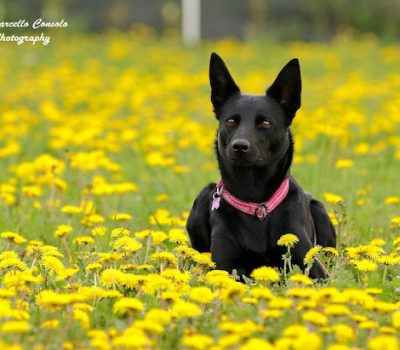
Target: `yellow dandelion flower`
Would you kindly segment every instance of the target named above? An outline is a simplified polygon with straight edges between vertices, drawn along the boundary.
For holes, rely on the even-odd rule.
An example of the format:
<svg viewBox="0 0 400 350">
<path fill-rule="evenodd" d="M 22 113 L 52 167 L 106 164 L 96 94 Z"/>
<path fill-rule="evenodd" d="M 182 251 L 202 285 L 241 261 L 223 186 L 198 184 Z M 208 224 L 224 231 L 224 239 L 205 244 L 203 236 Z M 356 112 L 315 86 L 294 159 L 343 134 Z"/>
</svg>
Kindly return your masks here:
<svg viewBox="0 0 400 350">
<path fill-rule="evenodd" d="M 226 349 L 231 349 L 235 347 L 241 340 L 241 336 L 238 334 L 226 334 L 219 338 L 218 343 L 219 348 Z"/>
<path fill-rule="evenodd" d="M 359 260 L 353 261 L 353 262 L 357 270 L 364 272 L 369 272 L 374 271 L 378 269 L 378 265 L 374 262 L 370 260 L 366 259 L 361 259 L 363 260 Z"/>
<path fill-rule="evenodd" d="M 189 282 L 191 276 L 189 271 L 186 271 L 182 272 L 176 269 L 166 268 L 168 269 L 163 270 L 161 274 L 164 277 L 172 280 L 179 283 L 185 283 Z"/>
<path fill-rule="evenodd" d="M 72 304 L 79 302 L 82 302 L 85 298 L 84 296 L 78 293 L 58 293 L 48 290 L 44 290 L 39 293 L 36 297 L 36 301 L 37 305 L 46 309 L 52 309 L 57 308 L 61 306 Z"/>
<path fill-rule="evenodd" d="M 256 280 L 256 281 L 260 281 L 275 282 L 279 281 L 280 279 L 279 273 L 273 268 L 271 267 L 263 266 L 261 267 L 253 270 L 250 276 Z"/>
<path fill-rule="evenodd" d="M 394 239 L 393 243 L 394 247 L 396 247 L 400 246 L 400 237 L 396 237 L 398 238 Z"/>
<path fill-rule="evenodd" d="M 317 256 L 321 249 L 321 246 L 317 245 L 308 250 L 304 258 L 304 264 L 308 265 L 312 264 L 316 256 Z"/>
<path fill-rule="evenodd" d="M 18 256 L 16 252 L 14 251 L 2 251 L 4 252 L 0 253 L 0 260 L 9 259 L 18 259 Z"/>
<path fill-rule="evenodd" d="M 143 330 L 131 326 L 131 327 L 126 328 L 122 335 L 116 335 L 112 340 L 112 348 L 125 349 L 142 349 L 151 348 L 152 343 L 150 339 L 146 336 Z"/>
<path fill-rule="evenodd" d="M 189 297 L 193 300 L 202 303 L 209 303 L 215 298 L 214 294 L 210 288 L 206 287 L 195 287 L 190 290 Z"/>
<path fill-rule="evenodd" d="M 172 317 L 179 319 L 180 318 L 193 318 L 201 315 L 202 314 L 202 310 L 195 304 L 190 302 L 180 301 L 176 301 L 171 309 L 171 313 Z"/>
<path fill-rule="evenodd" d="M 326 315 L 335 316 L 350 316 L 352 313 L 348 307 L 347 306 L 338 304 L 339 305 L 329 305 L 325 307 L 324 312 Z"/>
<path fill-rule="evenodd" d="M 338 221 L 336 215 L 332 212 L 328 212 L 328 215 L 330 220 L 334 226 L 337 226 L 338 225 Z"/>
<path fill-rule="evenodd" d="M 0 237 L 12 243 L 18 244 L 22 244 L 26 242 L 27 240 L 20 235 L 16 233 L 9 231 L 5 231 L 7 232 L 2 232 L 0 233 Z"/>
<path fill-rule="evenodd" d="M 105 222 L 105 218 L 102 216 L 101 215 L 92 213 L 92 214 L 87 215 L 81 220 L 81 224 L 85 225 L 86 226 L 91 227 L 97 224 L 99 224 Z"/>
<path fill-rule="evenodd" d="M 177 255 L 178 256 L 184 259 L 188 259 L 193 258 L 195 258 L 193 257 L 200 253 L 199 252 L 192 248 L 188 247 L 185 245 L 181 245 L 173 249 L 176 251 Z"/>
<path fill-rule="evenodd" d="M 373 239 L 370 243 L 370 245 L 375 246 L 381 247 L 381 246 L 385 245 L 386 241 L 381 238 L 377 238 Z"/>
<path fill-rule="evenodd" d="M 134 298 L 122 297 L 124 298 L 121 298 L 115 302 L 113 308 L 113 312 L 119 315 L 124 315 L 128 313 L 140 311 L 144 311 L 144 306 L 141 300 Z"/>
<path fill-rule="evenodd" d="M 120 270 L 114 269 L 107 269 L 102 272 L 102 273 L 100 277 L 101 283 L 108 288 L 115 287 L 116 284 L 120 284 L 123 276 L 124 274 Z"/>
<path fill-rule="evenodd" d="M 121 250 L 128 253 L 133 253 L 141 249 L 143 245 L 139 242 L 133 238 L 125 236 L 125 237 L 118 238 L 113 244 L 113 248 L 116 250 Z"/>
<path fill-rule="evenodd" d="M 106 234 L 107 228 L 104 226 L 98 226 L 96 227 L 91 230 L 91 234 L 94 236 L 98 236 L 100 237 L 104 236 L 105 232 Z"/>
<path fill-rule="evenodd" d="M 41 196 L 43 192 L 41 187 L 40 186 L 32 185 L 27 185 L 22 187 L 22 193 L 24 196 L 31 197 L 39 197 Z"/>
<path fill-rule="evenodd" d="M 144 331 L 149 334 L 153 334 L 157 335 L 163 333 L 164 331 L 164 327 L 156 322 L 145 319 L 143 320 L 136 320 L 134 324 L 135 327 Z"/>
<path fill-rule="evenodd" d="M 399 264 L 400 262 L 400 257 L 398 256 L 388 255 L 384 255 L 386 256 L 381 256 L 376 259 L 376 261 L 385 265 L 392 265 Z"/>
<path fill-rule="evenodd" d="M 281 246 L 292 247 L 297 243 L 299 242 L 299 238 L 295 235 L 291 233 L 287 233 L 287 234 L 282 235 L 277 242 L 277 244 Z"/>
<path fill-rule="evenodd" d="M 290 275 L 289 280 L 290 280 L 298 283 L 304 285 L 312 285 L 313 283 L 312 279 L 306 275 L 302 274 L 295 274 L 291 276 Z"/>
<path fill-rule="evenodd" d="M 137 275 L 130 273 L 125 273 L 121 275 L 120 276 L 118 282 L 122 285 L 127 289 L 136 289 L 140 288 L 140 287 L 146 279 L 146 276 L 141 275 Z"/>
<path fill-rule="evenodd" d="M 354 164 L 354 162 L 352 160 L 348 159 L 338 159 L 335 164 L 335 167 L 339 169 L 348 168 L 352 167 Z"/>
<path fill-rule="evenodd" d="M 204 349 L 208 349 L 213 344 L 213 340 L 209 335 L 201 334 L 197 333 L 199 334 L 185 335 L 183 336 L 181 341 L 184 346 L 190 349 L 200 350 Z"/>
<path fill-rule="evenodd" d="M 69 225 L 59 225 L 53 235 L 56 237 L 62 237 L 72 232 L 73 230 L 73 228 Z"/>
<path fill-rule="evenodd" d="M 400 311 L 395 311 L 394 313 L 393 311 L 392 318 L 392 326 L 397 329 L 400 330 Z"/>
<path fill-rule="evenodd" d="M 164 202 L 168 200 L 169 196 L 167 194 L 164 193 L 157 195 L 155 198 L 156 201 L 159 202 Z"/>
<path fill-rule="evenodd" d="M 271 343 L 266 340 L 258 338 L 249 338 L 244 344 L 239 347 L 239 350 L 257 350 L 261 349 L 266 350 L 273 350 L 276 348 L 275 347 L 271 345 Z"/>
<path fill-rule="evenodd" d="M 121 227 L 117 227 L 111 231 L 111 237 L 113 238 L 121 236 L 130 236 L 131 232 L 125 228 Z"/>
<path fill-rule="evenodd" d="M 174 228 L 169 230 L 168 237 L 170 241 L 181 244 L 184 244 L 189 241 L 189 238 L 187 234 L 183 229 Z"/>
<path fill-rule="evenodd" d="M 264 287 L 252 287 L 250 290 L 250 296 L 257 299 L 262 299 L 269 300 L 273 298 L 274 296 L 273 294 L 268 288 Z"/>
<path fill-rule="evenodd" d="M 137 232 L 136 231 L 134 235 L 135 237 L 136 238 L 140 240 L 143 240 L 150 236 L 151 232 L 151 230 L 147 229 L 142 231 Z"/>
<path fill-rule="evenodd" d="M 165 209 L 157 209 L 155 213 L 151 216 L 150 215 L 149 223 L 152 225 L 159 225 L 161 226 L 170 225 L 172 220 L 169 211 Z"/>
<path fill-rule="evenodd" d="M 82 329 L 88 329 L 90 324 L 90 322 L 89 317 L 87 313 L 79 309 L 74 309 L 73 312 L 73 317 L 74 321 L 77 321 Z"/>
<path fill-rule="evenodd" d="M 98 262 L 101 263 L 108 262 L 108 263 L 117 261 L 121 260 L 124 256 L 124 253 L 114 252 L 110 252 L 112 253 L 98 253 L 98 258 L 99 256 Z"/>
<path fill-rule="evenodd" d="M 7 333 L 16 334 L 25 333 L 29 331 L 30 329 L 30 325 L 28 322 L 24 321 L 5 321 L 7 322 L 3 322 L 0 326 L 0 333 Z"/>
<path fill-rule="evenodd" d="M 0 260 L 0 269 L 14 269 L 22 271 L 27 270 L 28 268 L 25 263 L 18 258 L 5 258 Z"/>
<path fill-rule="evenodd" d="M 381 334 L 394 335 L 398 333 L 398 332 L 395 328 L 387 326 L 381 326 L 379 329 L 379 331 Z"/>
<path fill-rule="evenodd" d="M 322 251 L 331 255 L 335 256 L 339 256 L 339 253 L 337 249 L 332 247 L 325 247 L 321 249 L 323 250 Z"/>
<path fill-rule="evenodd" d="M 136 265 L 135 268 L 137 271 L 150 271 L 154 270 L 154 266 L 153 266 L 149 264 L 142 264 L 140 265 Z"/>
<path fill-rule="evenodd" d="M 333 327 L 334 332 L 336 337 L 336 340 L 340 343 L 344 343 L 355 340 L 355 335 L 354 331 L 352 327 L 346 324 L 335 324 Z"/>
<path fill-rule="evenodd" d="M 328 323 L 328 319 L 325 315 L 320 312 L 313 310 L 309 310 L 311 311 L 307 311 L 302 314 L 302 318 L 303 320 L 319 326 L 326 326 Z"/>
<path fill-rule="evenodd" d="M 363 329 L 370 330 L 379 328 L 379 323 L 373 320 L 367 320 L 359 323 L 359 326 L 358 324 L 359 329 Z"/>
<path fill-rule="evenodd" d="M 342 197 L 339 195 L 334 194 L 329 192 L 324 192 L 323 194 L 323 198 L 326 202 L 335 204 L 339 202 L 343 202 L 343 197 Z"/>
<path fill-rule="evenodd" d="M 394 227 L 400 227 L 400 216 L 396 216 L 392 218 L 391 219 L 391 226 Z"/>
<path fill-rule="evenodd" d="M 248 319 L 242 322 L 229 321 L 229 320 L 221 322 L 219 328 L 223 331 L 237 334 L 241 336 L 241 338 L 248 337 L 252 335 L 257 332 L 263 332 L 264 328 L 251 320 Z"/>
<path fill-rule="evenodd" d="M 99 263 L 92 263 L 88 264 L 85 268 L 85 270 L 89 272 L 90 271 L 98 271 L 102 269 L 102 265 Z"/>
<path fill-rule="evenodd" d="M 110 216 L 111 219 L 117 221 L 129 221 L 133 219 L 132 215 L 131 215 L 127 213 L 117 213 Z"/>
<path fill-rule="evenodd" d="M 89 236 L 81 236 L 74 238 L 73 242 L 77 244 L 78 245 L 86 245 L 95 243 L 95 241 L 93 237 Z"/>
<path fill-rule="evenodd" d="M 378 335 L 368 340 L 368 350 L 398 350 L 399 348 L 399 341 L 397 336 L 395 335 Z"/>
<path fill-rule="evenodd" d="M 276 297 L 276 296 L 270 300 L 269 303 L 269 308 L 272 309 L 286 309 L 290 308 L 293 304 L 293 302 L 291 299 L 283 297 Z"/>
<path fill-rule="evenodd" d="M 258 301 L 256 298 L 247 297 L 243 297 L 245 298 L 242 298 L 242 301 L 244 304 L 255 305 L 259 302 Z"/>
<path fill-rule="evenodd" d="M 231 282 L 225 285 L 223 289 L 221 291 L 221 299 L 227 302 L 234 300 L 236 298 L 243 297 L 247 290 L 247 287 L 242 283 L 231 280 Z"/>
<path fill-rule="evenodd" d="M 395 204 L 399 204 L 400 202 L 400 196 L 389 196 L 384 199 L 384 204 L 391 205 Z"/>
<path fill-rule="evenodd" d="M 61 208 L 61 210 L 62 212 L 68 214 L 78 214 L 83 212 L 82 207 L 69 205 L 66 205 Z"/>
<path fill-rule="evenodd" d="M 277 319 L 281 318 L 283 313 L 282 310 L 278 309 L 272 309 L 270 310 L 262 310 L 261 315 L 266 319 Z"/>
<path fill-rule="evenodd" d="M 305 326 L 298 324 L 294 323 L 296 324 L 292 324 L 286 327 L 283 332 L 283 336 L 291 338 L 297 338 L 300 336 L 309 334 L 308 330 Z"/>
<path fill-rule="evenodd" d="M 169 312 L 165 310 L 156 308 L 154 308 L 147 312 L 145 316 L 146 320 L 152 321 L 160 324 L 164 326 L 166 326 L 170 324 L 171 320 L 171 316 Z"/>
<path fill-rule="evenodd" d="M 56 280 L 59 281 L 67 280 L 68 279 L 79 272 L 79 269 L 77 268 L 65 268 L 63 269 L 57 273 L 57 276 Z"/>
<path fill-rule="evenodd" d="M 169 264 L 173 266 L 176 266 L 177 262 L 177 259 L 172 253 L 165 251 L 162 252 L 154 253 L 151 255 L 150 254 L 150 259 L 155 261 L 159 263 L 165 263 Z"/>
<path fill-rule="evenodd" d="M 59 325 L 59 320 L 55 319 L 53 320 L 49 320 L 42 322 L 41 327 L 45 329 L 54 329 L 58 327 Z"/>
<path fill-rule="evenodd" d="M 161 300 L 165 300 L 166 301 L 170 304 L 174 302 L 179 301 L 181 297 L 181 294 L 176 291 L 169 290 L 165 290 L 160 297 Z"/>
<path fill-rule="evenodd" d="M 211 268 L 215 267 L 215 263 L 211 260 L 211 253 L 204 252 L 206 253 L 197 253 L 192 257 L 194 262 L 201 266 Z"/>
<path fill-rule="evenodd" d="M 42 256 L 41 262 L 40 262 L 48 272 L 54 273 L 58 274 L 62 272 L 64 269 L 65 268 L 61 261 L 56 258 L 57 257 L 49 256 L 44 256 L 43 258 Z"/>
<path fill-rule="evenodd" d="M 222 287 L 230 283 L 231 283 L 232 280 L 227 271 L 219 270 L 215 270 L 208 272 L 204 278 L 204 279 L 206 283 L 216 287 Z"/>
<path fill-rule="evenodd" d="M 151 234 L 152 242 L 154 245 L 158 245 L 160 244 L 168 238 L 167 234 L 165 232 L 161 231 L 152 231 Z"/>
<path fill-rule="evenodd" d="M 375 287 L 365 288 L 365 293 L 372 295 L 378 295 L 383 293 L 383 289 Z"/>
</svg>

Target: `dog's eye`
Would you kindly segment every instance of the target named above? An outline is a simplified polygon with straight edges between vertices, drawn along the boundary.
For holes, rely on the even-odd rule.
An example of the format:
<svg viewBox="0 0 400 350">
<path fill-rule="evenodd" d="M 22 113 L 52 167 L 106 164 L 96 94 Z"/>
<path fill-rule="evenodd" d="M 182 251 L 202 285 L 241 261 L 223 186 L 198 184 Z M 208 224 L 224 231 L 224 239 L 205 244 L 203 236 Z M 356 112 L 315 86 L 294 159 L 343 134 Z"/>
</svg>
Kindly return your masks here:
<svg viewBox="0 0 400 350">
<path fill-rule="evenodd" d="M 235 119 L 231 118 L 226 121 L 226 125 L 229 127 L 236 127 L 237 125 L 237 123 Z"/>
<path fill-rule="evenodd" d="M 261 121 L 259 125 L 260 127 L 261 128 L 266 129 L 272 126 L 271 122 L 267 120 L 262 120 L 264 121 Z"/>
</svg>

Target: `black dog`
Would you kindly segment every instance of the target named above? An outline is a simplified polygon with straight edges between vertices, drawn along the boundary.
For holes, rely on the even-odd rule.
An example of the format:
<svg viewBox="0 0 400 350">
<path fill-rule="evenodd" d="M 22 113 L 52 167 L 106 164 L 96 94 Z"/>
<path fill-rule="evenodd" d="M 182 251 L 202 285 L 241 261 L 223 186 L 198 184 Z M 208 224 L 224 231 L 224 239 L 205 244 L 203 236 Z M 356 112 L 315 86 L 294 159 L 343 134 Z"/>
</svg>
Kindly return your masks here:
<svg viewBox="0 0 400 350">
<path fill-rule="evenodd" d="M 249 276 L 252 270 L 263 265 L 282 267 L 282 255 L 287 250 L 277 245 L 280 236 L 287 233 L 298 235 L 299 241 L 292 250 L 292 262 L 304 269 L 304 259 L 306 252 L 315 245 L 336 247 L 336 234 L 332 224 L 322 204 L 304 192 L 290 174 L 290 169 L 293 153 L 293 139 L 289 128 L 301 101 L 301 83 L 299 63 L 297 59 L 291 60 L 281 71 L 265 95 L 255 95 L 241 94 L 223 61 L 217 54 L 212 53 L 210 63 L 211 100 L 219 123 L 215 147 L 222 180 L 217 184 L 210 184 L 201 191 L 194 203 L 188 220 L 187 227 L 193 248 L 201 252 L 210 252 L 217 268 L 231 272 L 235 268 L 239 276 Z M 327 276 L 327 270 L 316 259 L 309 274 L 314 278 L 323 278 Z M 276 202 L 268 201 L 272 196 Z"/>
</svg>

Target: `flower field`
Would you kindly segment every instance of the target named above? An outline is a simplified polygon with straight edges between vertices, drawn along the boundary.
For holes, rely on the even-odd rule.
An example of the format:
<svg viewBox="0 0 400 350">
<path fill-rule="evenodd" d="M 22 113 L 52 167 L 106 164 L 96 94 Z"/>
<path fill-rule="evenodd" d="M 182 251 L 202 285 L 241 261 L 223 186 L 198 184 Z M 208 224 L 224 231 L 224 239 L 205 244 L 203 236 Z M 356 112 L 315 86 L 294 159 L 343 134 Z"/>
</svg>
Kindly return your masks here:
<svg viewBox="0 0 400 350">
<path fill-rule="evenodd" d="M 357 39 L 343 36 L 329 44 L 252 42 L 245 44 L 229 40 L 205 43 L 197 48 L 184 48 L 173 38 L 156 39 L 149 32 L 59 37 L 46 47 L 2 44 L 0 48 L 0 211 L 0 349 L 142 349 L 339 350 L 354 349 L 387 350 L 400 349 L 400 180 L 400 46 L 386 45 L 369 36 Z M 303 104 L 293 123 L 296 150 L 292 172 L 301 185 L 326 205 L 338 232 L 338 249 L 313 248 L 306 256 L 306 263 L 311 266 L 316 257 L 324 262 L 331 274 L 327 283 L 317 283 L 290 263 L 290 252 L 298 238 L 289 232 L 278 243 L 287 247 L 285 271 L 264 267 L 257 269 L 245 285 L 226 273 L 214 269 L 209 255 L 191 249 L 185 225 L 193 200 L 202 187 L 219 179 L 213 148 L 216 125 L 209 98 L 208 63 L 211 51 L 217 51 L 225 60 L 242 91 L 262 94 L 285 63 L 295 56 L 300 59 L 303 81 Z"/>
</svg>

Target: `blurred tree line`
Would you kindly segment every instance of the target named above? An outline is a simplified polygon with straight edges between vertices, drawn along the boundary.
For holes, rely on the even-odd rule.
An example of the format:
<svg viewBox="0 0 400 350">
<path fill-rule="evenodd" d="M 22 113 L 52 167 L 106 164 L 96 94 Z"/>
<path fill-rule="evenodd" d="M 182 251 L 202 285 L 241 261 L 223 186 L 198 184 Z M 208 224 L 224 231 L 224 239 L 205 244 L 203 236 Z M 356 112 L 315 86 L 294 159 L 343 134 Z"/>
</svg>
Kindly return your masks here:
<svg viewBox="0 0 400 350">
<path fill-rule="evenodd" d="M 201 0 L 202 38 L 233 36 L 246 39 L 251 37 L 267 35 L 279 40 L 326 40 L 349 28 L 362 33 L 369 32 L 387 40 L 397 40 L 400 36 L 400 0 L 338 0 L 332 1 L 324 0 Z M 69 23 L 68 31 L 99 32 L 111 27 L 120 30 L 128 30 L 137 24 L 144 24 L 153 28 L 158 33 L 172 32 L 179 33 L 181 20 L 181 0 L 19 0 L 0 0 L 0 21 L 9 21 L 21 19 L 32 21 L 40 17 L 46 20 L 59 20 L 63 18 Z"/>
</svg>

